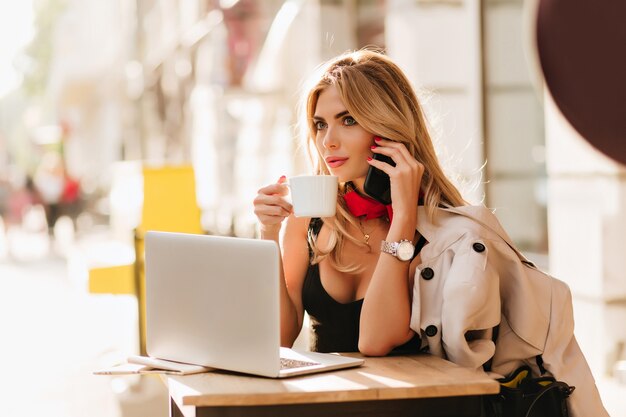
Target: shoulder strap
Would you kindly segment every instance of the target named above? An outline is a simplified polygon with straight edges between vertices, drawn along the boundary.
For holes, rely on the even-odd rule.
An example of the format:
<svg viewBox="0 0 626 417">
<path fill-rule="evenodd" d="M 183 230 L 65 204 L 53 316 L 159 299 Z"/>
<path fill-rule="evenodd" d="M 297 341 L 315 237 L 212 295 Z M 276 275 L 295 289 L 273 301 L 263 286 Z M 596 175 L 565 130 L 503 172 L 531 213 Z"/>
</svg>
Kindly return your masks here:
<svg viewBox="0 0 626 417">
<path fill-rule="evenodd" d="M 308 229 L 308 233 L 312 234 L 316 236 L 320 233 L 321 228 L 323 225 L 323 220 L 320 218 L 311 218 L 309 224 Z"/>
<path fill-rule="evenodd" d="M 486 223 L 478 219 L 455 207 L 448 207 L 442 210 L 463 216 L 472 220 L 494 233 L 502 239 L 517 255 L 521 262 L 534 268 L 536 268 L 533 262 L 527 259 L 524 254 L 521 253 L 510 240 L 509 236 L 504 235 L 494 228 Z"/>
<path fill-rule="evenodd" d="M 307 241 L 309 256 L 309 260 L 312 261 L 314 256 L 313 251 L 311 244 L 317 237 L 323 225 L 323 220 L 320 218 L 311 218 L 308 226 L 307 233 Z"/>
</svg>

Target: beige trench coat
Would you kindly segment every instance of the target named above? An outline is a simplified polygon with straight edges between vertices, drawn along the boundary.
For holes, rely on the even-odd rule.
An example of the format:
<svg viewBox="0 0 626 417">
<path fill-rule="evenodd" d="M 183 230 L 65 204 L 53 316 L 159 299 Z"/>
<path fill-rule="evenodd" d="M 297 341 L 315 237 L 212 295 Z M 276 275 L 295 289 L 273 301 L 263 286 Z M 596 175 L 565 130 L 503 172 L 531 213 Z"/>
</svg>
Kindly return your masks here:
<svg viewBox="0 0 626 417">
<path fill-rule="evenodd" d="M 569 400 L 570 414 L 574 417 L 600 417 L 608 415 L 602 404 L 593 376 L 573 334 L 574 327 L 571 294 L 567 285 L 522 262 L 515 251 L 505 242 L 510 240 L 491 211 L 482 206 L 467 206 L 448 210 L 438 209 L 434 224 L 430 222 L 423 208 L 419 208 L 417 230 L 430 242 L 421 250 L 421 263 L 416 270 L 413 290 L 411 328 L 426 339 L 431 353 L 466 367 L 481 369 L 484 363 L 493 358 L 491 368 L 496 377 L 507 375 L 523 364 L 529 365 L 538 374 L 535 357 L 541 354 L 546 368 L 554 377 L 576 387 Z M 499 325 L 497 344 L 492 342 L 492 328 Z"/>
</svg>

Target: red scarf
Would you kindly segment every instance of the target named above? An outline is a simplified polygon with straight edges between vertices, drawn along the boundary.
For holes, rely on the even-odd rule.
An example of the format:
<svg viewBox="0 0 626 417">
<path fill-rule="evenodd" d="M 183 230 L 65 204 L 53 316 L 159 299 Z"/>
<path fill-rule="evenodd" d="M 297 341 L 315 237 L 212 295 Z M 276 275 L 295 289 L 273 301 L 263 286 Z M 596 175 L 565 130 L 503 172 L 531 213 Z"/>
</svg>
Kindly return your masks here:
<svg viewBox="0 0 626 417">
<path fill-rule="evenodd" d="M 387 214 L 390 222 L 392 220 L 393 212 L 391 205 L 385 205 L 369 197 L 360 195 L 360 194 L 353 190 L 344 194 L 343 197 L 350 212 L 356 217 L 366 216 L 365 219 L 368 220 L 380 217 Z"/>
</svg>

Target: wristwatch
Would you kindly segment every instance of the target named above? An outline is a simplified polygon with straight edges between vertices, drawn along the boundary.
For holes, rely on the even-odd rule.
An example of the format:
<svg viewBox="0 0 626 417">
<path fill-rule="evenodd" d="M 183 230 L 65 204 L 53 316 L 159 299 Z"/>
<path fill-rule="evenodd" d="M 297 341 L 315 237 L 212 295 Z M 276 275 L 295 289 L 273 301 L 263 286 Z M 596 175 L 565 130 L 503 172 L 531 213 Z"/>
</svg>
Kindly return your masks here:
<svg viewBox="0 0 626 417">
<path fill-rule="evenodd" d="M 397 258 L 401 261 L 410 261 L 413 255 L 415 248 L 411 241 L 405 239 L 398 242 L 388 242 L 383 240 L 381 243 L 381 252 L 387 253 Z"/>
</svg>

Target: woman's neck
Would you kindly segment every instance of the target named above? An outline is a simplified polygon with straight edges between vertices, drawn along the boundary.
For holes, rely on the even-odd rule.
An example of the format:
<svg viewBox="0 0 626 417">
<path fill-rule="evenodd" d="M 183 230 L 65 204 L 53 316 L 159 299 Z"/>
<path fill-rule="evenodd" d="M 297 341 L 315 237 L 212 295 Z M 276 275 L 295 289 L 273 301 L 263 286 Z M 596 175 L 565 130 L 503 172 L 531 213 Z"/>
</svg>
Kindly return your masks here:
<svg viewBox="0 0 626 417">
<path fill-rule="evenodd" d="M 356 190 L 359 194 L 363 195 L 367 195 L 364 190 L 364 186 L 365 178 L 357 178 L 357 179 L 350 181 L 352 188 Z"/>
</svg>

